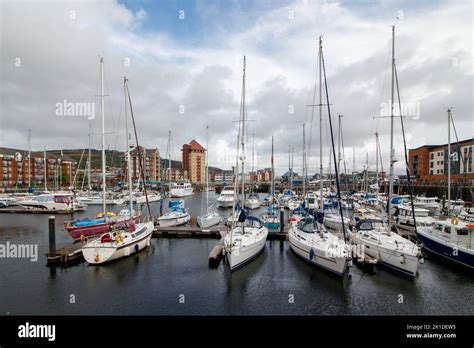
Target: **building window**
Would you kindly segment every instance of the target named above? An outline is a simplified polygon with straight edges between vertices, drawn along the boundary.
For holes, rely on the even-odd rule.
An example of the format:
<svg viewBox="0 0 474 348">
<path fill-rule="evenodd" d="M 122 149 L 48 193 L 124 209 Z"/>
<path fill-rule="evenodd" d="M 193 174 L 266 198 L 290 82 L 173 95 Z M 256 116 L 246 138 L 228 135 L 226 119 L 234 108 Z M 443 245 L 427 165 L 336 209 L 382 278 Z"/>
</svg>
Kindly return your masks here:
<svg viewBox="0 0 474 348">
<path fill-rule="evenodd" d="M 430 155 L 430 159 L 433 160 L 434 158 L 434 153 L 431 153 Z"/>
<path fill-rule="evenodd" d="M 434 168 L 433 167 L 434 162 L 430 162 L 430 168 Z"/>
</svg>

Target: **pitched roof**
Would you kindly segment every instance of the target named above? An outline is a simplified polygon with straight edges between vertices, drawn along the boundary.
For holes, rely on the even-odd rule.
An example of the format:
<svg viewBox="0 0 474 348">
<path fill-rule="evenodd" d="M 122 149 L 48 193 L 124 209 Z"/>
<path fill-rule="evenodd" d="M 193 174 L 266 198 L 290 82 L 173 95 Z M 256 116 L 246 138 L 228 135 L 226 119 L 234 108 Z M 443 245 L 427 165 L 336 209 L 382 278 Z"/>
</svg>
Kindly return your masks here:
<svg viewBox="0 0 474 348">
<path fill-rule="evenodd" d="M 192 150 L 199 151 L 206 151 L 206 149 L 194 139 L 188 144 L 186 144 L 182 147 L 188 147 Z"/>
</svg>

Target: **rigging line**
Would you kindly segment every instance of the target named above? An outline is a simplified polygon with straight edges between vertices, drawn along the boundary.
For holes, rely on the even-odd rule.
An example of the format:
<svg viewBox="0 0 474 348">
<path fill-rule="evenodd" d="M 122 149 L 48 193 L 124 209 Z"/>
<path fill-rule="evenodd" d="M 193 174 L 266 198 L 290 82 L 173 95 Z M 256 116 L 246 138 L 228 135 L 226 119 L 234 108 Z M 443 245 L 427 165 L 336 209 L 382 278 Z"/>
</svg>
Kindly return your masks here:
<svg viewBox="0 0 474 348">
<path fill-rule="evenodd" d="M 467 173 L 468 161 L 467 157 L 466 160 L 463 155 L 462 151 L 460 151 L 459 140 L 456 128 L 452 114 L 451 115 L 451 121 L 456 140 L 457 141 L 459 150 L 461 163 L 463 164 L 463 176 L 465 181 L 467 182 Z M 458 186 L 458 191 L 456 194 L 456 200 L 458 200 L 461 194 L 462 186 Z M 449 153 L 448 155 L 448 160 L 450 160 Z"/>
<path fill-rule="evenodd" d="M 340 131 L 341 137 L 341 142 L 343 159 L 344 175 L 346 190 L 347 192 L 348 190 L 348 181 L 347 174 L 346 161 L 344 147 L 344 140 L 342 124 L 341 122 L 341 127 Z"/>
<path fill-rule="evenodd" d="M 342 206 L 341 201 L 341 194 L 339 182 L 338 171 L 336 160 L 334 140 L 332 125 L 330 106 L 327 81 L 326 75 L 324 55 L 321 49 L 321 58 L 324 77 L 325 92 L 326 96 L 328 114 L 330 133 L 331 131 L 331 140 L 333 152 L 333 157 L 335 169 L 336 184 L 339 209 L 344 239 L 344 241 L 347 241 L 345 228 L 344 223 L 344 218 Z"/>
<path fill-rule="evenodd" d="M 414 206 L 413 197 L 413 186 L 411 182 L 410 174 L 410 170 L 408 160 L 407 150 L 405 133 L 404 122 L 402 112 L 400 92 L 399 87 L 397 67 L 394 62 L 394 67 L 396 87 L 399 106 L 399 110 L 401 126 L 403 138 L 404 150 L 405 165 L 407 178 L 407 182 L 408 190 L 410 197 L 410 202 L 413 220 L 415 231 L 415 236 L 417 233 L 417 226 Z M 390 212 L 387 213 L 390 214 Z"/>
<path fill-rule="evenodd" d="M 313 86 L 314 86 L 313 90 L 313 94 L 311 112 L 310 129 L 309 142 L 307 147 L 308 149 L 308 156 L 310 159 L 311 155 L 312 135 L 313 134 L 314 114 L 314 109 L 316 102 L 316 88 L 318 75 L 317 70 L 318 63 L 316 60 L 316 63 L 314 67 L 314 82 Z M 309 99 L 311 91 L 310 89 L 308 92 L 308 98 L 306 99 Z M 306 113 L 305 118 L 307 118 L 307 115 L 308 111 L 306 107 Z"/>
<path fill-rule="evenodd" d="M 141 152 L 139 146 L 138 137 L 137 133 L 135 120 L 133 112 L 132 104 L 129 89 L 127 83 L 127 91 L 130 109 L 130 113 L 133 125 L 137 149 L 139 165 L 143 182 L 143 188 L 146 200 L 146 203 L 149 216 L 149 219 L 152 219 L 152 215 L 150 206 L 149 204 L 147 191 L 146 184 L 146 178 L 144 172 L 143 164 L 141 158 Z"/>
</svg>

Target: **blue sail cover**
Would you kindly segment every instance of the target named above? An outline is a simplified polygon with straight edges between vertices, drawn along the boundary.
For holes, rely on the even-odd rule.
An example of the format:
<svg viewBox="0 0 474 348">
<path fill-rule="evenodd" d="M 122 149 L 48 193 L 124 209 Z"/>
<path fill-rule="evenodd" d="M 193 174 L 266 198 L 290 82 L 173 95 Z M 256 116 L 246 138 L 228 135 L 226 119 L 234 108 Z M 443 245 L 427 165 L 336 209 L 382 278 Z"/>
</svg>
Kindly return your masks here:
<svg viewBox="0 0 474 348">
<path fill-rule="evenodd" d="M 180 200 L 174 201 L 170 200 L 169 203 L 169 209 L 174 212 L 179 212 L 184 213 L 186 212 L 184 206 L 184 200 Z"/>
</svg>

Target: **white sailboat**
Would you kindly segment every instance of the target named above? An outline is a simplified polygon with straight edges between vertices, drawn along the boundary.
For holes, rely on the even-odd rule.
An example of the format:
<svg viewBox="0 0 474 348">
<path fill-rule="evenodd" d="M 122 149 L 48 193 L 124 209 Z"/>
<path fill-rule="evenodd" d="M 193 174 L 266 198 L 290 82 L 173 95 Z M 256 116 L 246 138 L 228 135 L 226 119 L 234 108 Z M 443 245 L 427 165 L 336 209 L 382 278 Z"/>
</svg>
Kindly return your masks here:
<svg viewBox="0 0 474 348">
<path fill-rule="evenodd" d="M 154 226 L 153 221 L 135 224 L 133 221 L 125 228 L 112 226 L 112 230 L 89 242 L 82 247 L 82 252 L 86 261 L 91 264 L 100 264 L 111 261 L 134 254 L 149 246 Z M 104 83 L 103 58 L 101 58 L 101 100 L 102 106 L 101 110 L 102 114 L 102 160 L 103 192 L 105 197 L 105 127 L 104 100 Z M 130 95 L 128 91 L 127 80 L 128 79 L 124 78 L 125 106 L 125 118 L 126 116 L 127 94 L 130 105 L 131 115 L 135 132 L 135 138 L 138 149 L 138 140 L 133 113 Z M 129 178 L 129 195 L 130 215 L 133 211 L 132 186 Z M 140 156 L 140 151 L 138 151 L 139 155 L 140 170 L 143 182 L 145 182 L 144 170 Z M 128 160 L 130 160 L 130 155 L 128 143 L 128 124 L 126 121 L 127 129 L 127 142 Z M 104 198 L 103 209 L 103 215 L 106 216 L 106 204 Z M 151 211 L 147 200 L 147 205 L 149 218 L 151 219 Z M 147 190 L 145 184 L 144 189 L 144 194 L 147 198 Z M 130 168 L 129 170 L 129 177 L 130 179 Z"/>
<path fill-rule="evenodd" d="M 352 261 L 351 252 L 344 240 L 326 230 L 323 224 L 319 223 L 314 217 L 305 217 L 298 224 L 296 218 L 292 218 L 292 224 L 288 233 L 288 237 L 291 249 L 299 256 L 313 264 L 336 274 L 340 276 L 344 275 L 348 266 L 350 266 Z M 319 41 L 318 66 L 319 64 L 319 108 L 320 130 L 320 178 L 322 178 L 322 116 L 322 71 L 323 67 L 322 40 L 320 36 Z M 323 186 L 321 181 L 320 187 L 321 211 L 323 211 L 324 204 L 323 199 Z M 338 178 L 336 174 L 338 192 L 339 190 Z M 303 145 L 303 153 L 305 153 L 305 145 Z M 313 99 L 313 108 L 316 102 Z M 329 111 L 329 99 L 327 102 Z"/>
<path fill-rule="evenodd" d="M 208 125 L 206 128 L 206 140 L 207 146 L 206 144 L 207 149 L 206 154 L 206 190 L 205 188 L 206 194 L 206 214 L 197 217 L 197 224 L 202 228 L 208 228 L 217 225 L 221 222 L 221 217 L 213 208 L 209 206 L 209 153 L 208 130 Z"/>
<path fill-rule="evenodd" d="M 377 259 L 377 263 L 385 266 L 399 273 L 412 278 L 416 276 L 419 264 L 423 262 L 421 248 L 416 244 L 391 231 L 392 227 L 392 216 L 388 213 L 388 224 L 384 223 L 383 219 L 365 219 L 361 220 L 354 226 L 348 230 L 349 235 L 353 243 L 362 247 L 368 255 Z M 392 205 L 393 189 L 394 163 L 393 133 L 394 111 L 392 105 L 391 112 L 390 161 L 389 192 L 387 203 L 387 211 L 391 212 Z M 395 65 L 395 26 L 392 26 L 392 79 L 391 100 L 394 101 Z"/>
<path fill-rule="evenodd" d="M 188 212 L 184 207 L 184 200 L 179 200 L 175 201 L 169 200 L 169 211 L 158 218 L 158 224 L 162 227 L 171 227 L 183 225 L 190 221 L 190 216 Z"/>
<path fill-rule="evenodd" d="M 231 270 L 235 270 L 243 266 L 252 260 L 263 251 L 268 234 L 268 230 L 258 218 L 250 216 L 246 216 L 245 210 L 243 208 L 237 221 L 232 221 L 230 232 L 225 236 L 224 245 L 227 261 Z M 241 118 L 239 124 L 237 147 L 236 170 L 235 185 L 237 188 L 238 178 L 238 161 L 240 156 L 241 164 L 241 172 L 242 194 L 241 202 L 245 201 L 245 139 L 245 116 L 246 112 L 245 103 L 245 83 L 246 59 L 244 55 L 243 68 L 242 97 L 241 106 Z M 237 191 L 234 191 L 233 212 L 235 212 L 237 197 Z M 239 140 L 241 143 L 241 152 L 239 155 Z"/>
</svg>

